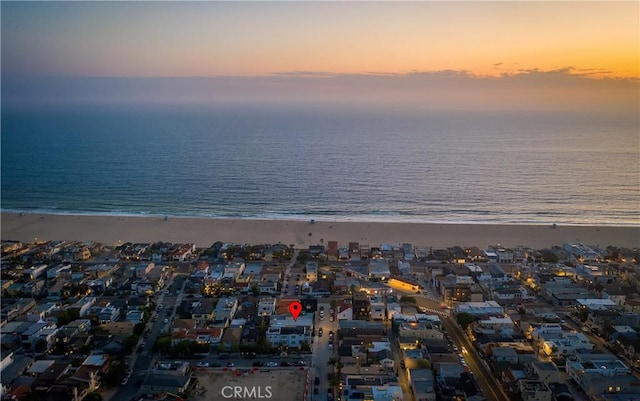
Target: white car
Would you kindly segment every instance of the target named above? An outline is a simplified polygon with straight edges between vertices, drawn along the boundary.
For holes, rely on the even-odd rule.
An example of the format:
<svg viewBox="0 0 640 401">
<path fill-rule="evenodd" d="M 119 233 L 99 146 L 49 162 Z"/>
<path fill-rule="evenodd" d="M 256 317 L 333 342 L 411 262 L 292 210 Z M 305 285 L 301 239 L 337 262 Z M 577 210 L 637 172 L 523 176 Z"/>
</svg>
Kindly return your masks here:
<svg viewBox="0 0 640 401">
<path fill-rule="evenodd" d="M 278 363 L 276 362 L 267 362 L 266 365 L 268 367 L 277 367 L 278 365 Z"/>
<path fill-rule="evenodd" d="M 198 362 L 197 365 L 199 367 L 209 367 L 209 362 Z"/>
</svg>

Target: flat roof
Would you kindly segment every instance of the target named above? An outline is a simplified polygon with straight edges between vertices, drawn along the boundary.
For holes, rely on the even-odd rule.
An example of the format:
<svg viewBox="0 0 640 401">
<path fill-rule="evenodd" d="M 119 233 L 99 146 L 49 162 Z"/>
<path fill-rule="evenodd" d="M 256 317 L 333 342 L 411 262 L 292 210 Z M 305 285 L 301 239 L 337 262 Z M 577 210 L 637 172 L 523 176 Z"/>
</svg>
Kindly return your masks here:
<svg viewBox="0 0 640 401">
<path fill-rule="evenodd" d="M 54 360 L 36 360 L 31 366 L 28 370 L 28 373 L 33 373 L 35 374 L 44 373 L 55 362 Z"/>
</svg>

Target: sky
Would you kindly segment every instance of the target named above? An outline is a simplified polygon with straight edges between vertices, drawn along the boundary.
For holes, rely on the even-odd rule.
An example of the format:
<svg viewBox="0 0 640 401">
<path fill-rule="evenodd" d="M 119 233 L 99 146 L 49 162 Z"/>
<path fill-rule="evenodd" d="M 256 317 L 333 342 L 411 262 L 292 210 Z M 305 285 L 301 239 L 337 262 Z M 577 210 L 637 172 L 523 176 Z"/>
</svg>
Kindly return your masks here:
<svg viewBox="0 0 640 401">
<path fill-rule="evenodd" d="M 18 99 L 24 102 L 89 99 L 108 102 L 156 99 L 158 94 L 186 101 L 269 99 L 281 94 L 287 99 L 310 99 L 362 101 L 376 97 L 429 104 L 436 97 L 448 96 L 451 102 L 504 104 L 526 97 L 526 104 L 545 105 L 558 100 L 616 107 L 638 105 L 640 41 L 640 2 L 524 2 L 520 1 L 480 2 L 60 2 L 1 2 L 3 101 Z M 500 95 L 501 103 L 490 100 Z"/>
</svg>

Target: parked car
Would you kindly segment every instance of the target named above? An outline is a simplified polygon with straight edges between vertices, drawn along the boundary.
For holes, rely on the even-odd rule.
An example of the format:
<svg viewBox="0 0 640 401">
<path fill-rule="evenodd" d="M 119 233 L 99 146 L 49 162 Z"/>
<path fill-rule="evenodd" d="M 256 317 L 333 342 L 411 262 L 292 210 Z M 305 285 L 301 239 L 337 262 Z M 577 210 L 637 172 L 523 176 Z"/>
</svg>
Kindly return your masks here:
<svg viewBox="0 0 640 401">
<path fill-rule="evenodd" d="M 199 367 L 209 367 L 209 362 L 201 362 L 203 361 L 197 363 L 198 368 Z"/>
<path fill-rule="evenodd" d="M 264 366 L 264 363 L 260 361 L 255 361 L 257 362 L 253 362 L 252 366 L 255 367 L 260 367 Z"/>
<path fill-rule="evenodd" d="M 278 363 L 276 362 L 267 362 L 266 365 L 268 367 L 277 367 L 278 365 Z"/>
</svg>

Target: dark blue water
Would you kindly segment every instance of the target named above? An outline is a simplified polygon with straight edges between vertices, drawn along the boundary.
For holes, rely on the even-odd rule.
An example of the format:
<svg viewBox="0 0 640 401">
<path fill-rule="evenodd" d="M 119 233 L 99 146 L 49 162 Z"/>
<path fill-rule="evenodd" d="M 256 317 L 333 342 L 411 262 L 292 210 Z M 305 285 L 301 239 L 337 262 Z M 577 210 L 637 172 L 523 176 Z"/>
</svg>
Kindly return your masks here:
<svg viewBox="0 0 640 401">
<path fill-rule="evenodd" d="M 342 220 L 640 225 L 639 120 L 616 116 L 543 113 L 465 111 L 404 112 L 395 110 L 356 111 L 262 108 L 81 108 L 59 108 L 46 111 L 18 112 L 2 111 L 1 205 L 3 210 L 98 214 L 139 214 Z"/>
</svg>

